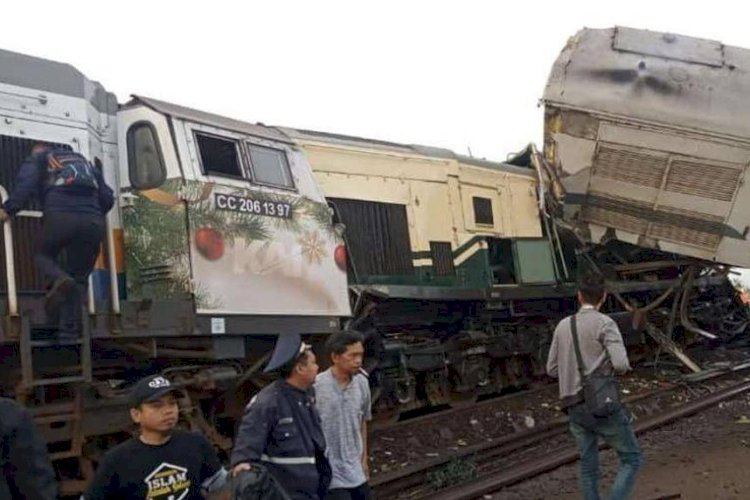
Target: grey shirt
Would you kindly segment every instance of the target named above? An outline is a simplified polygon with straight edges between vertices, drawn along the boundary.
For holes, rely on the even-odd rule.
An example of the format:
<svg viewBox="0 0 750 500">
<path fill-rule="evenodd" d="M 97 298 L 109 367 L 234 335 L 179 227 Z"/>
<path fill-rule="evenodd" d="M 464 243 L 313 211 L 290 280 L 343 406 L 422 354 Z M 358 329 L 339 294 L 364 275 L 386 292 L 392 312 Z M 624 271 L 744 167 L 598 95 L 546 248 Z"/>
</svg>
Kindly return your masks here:
<svg viewBox="0 0 750 500">
<path fill-rule="evenodd" d="M 355 375 L 347 385 L 342 387 L 329 369 L 317 375 L 315 384 L 316 406 L 321 418 L 322 426 L 326 441 L 326 454 L 332 469 L 332 479 L 329 488 L 353 488 L 361 485 L 367 481 L 362 465 L 362 457 L 364 446 L 361 435 L 362 423 L 371 419 L 371 396 L 367 378 L 362 374 Z"/>
<path fill-rule="evenodd" d="M 621 334 L 617 325 L 611 318 L 599 312 L 593 306 L 583 305 L 577 315 L 577 329 L 581 352 L 587 375 L 597 370 L 603 374 L 624 373 L 630 369 L 626 351 Z M 571 330 L 571 316 L 562 320 L 555 329 L 547 361 L 547 374 L 558 379 L 560 398 L 575 396 L 582 389 Z"/>
</svg>

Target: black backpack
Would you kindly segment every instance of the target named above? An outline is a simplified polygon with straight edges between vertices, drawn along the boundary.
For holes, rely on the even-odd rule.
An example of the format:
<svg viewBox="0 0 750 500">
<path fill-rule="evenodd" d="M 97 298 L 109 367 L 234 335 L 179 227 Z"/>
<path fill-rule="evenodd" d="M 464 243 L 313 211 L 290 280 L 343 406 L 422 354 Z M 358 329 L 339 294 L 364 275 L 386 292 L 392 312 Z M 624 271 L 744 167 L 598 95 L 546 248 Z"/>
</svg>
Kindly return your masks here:
<svg viewBox="0 0 750 500">
<path fill-rule="evenodd" d="M 54 149 L 48 151 L 40 157 L 42 165 L 46 167 L 47 181 L 47 185 L 51 187 L 67 189 L 79 191 L 90 191 L 97 190 L 99 186 L 97 180 L 94 169 L 95 167 L 84 157 L 78 153 L 63 149 Z"/>
<path fill-rule="evenodd" d="M 266 467 L 260 464 L 252 463 L 252 469 L 242 472 L 232 479 L 232 500 L 291 500 L 288 495 L 271 474 Z"/>
</svg>

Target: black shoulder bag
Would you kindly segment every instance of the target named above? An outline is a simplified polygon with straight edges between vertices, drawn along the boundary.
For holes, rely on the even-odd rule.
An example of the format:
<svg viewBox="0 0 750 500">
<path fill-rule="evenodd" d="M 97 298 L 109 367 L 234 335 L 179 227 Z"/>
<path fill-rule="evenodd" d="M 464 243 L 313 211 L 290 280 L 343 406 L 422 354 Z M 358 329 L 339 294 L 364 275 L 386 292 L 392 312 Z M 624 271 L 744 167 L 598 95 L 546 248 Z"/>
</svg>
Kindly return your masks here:
<svg viewBox="0 0 750 500">
<path fill-rule="evenodd" d="M 289 496 L 284 489 L 267 469 L 266 467 L 260 464 L 253 463 L 251 470 L 243 471 L 231 479 L 232 491 L 232 499 L 237 500 L 290 500 Z"/>
<path fill-rule="evenodd" d="M 571 329 L 577 361 L 578 370 L 580 375 L 584 402 L 589 413 L 597 417 L 606 417 L 611 415 L 618 411 L 621 407 L 618 386 L 615 377 L 611 375 L 605 375 L 593 373 L 588 376 L 584 375 L 586 370 L 581 354 L 577 328 L 576 314 L 571 317 Z"/>
</svg>

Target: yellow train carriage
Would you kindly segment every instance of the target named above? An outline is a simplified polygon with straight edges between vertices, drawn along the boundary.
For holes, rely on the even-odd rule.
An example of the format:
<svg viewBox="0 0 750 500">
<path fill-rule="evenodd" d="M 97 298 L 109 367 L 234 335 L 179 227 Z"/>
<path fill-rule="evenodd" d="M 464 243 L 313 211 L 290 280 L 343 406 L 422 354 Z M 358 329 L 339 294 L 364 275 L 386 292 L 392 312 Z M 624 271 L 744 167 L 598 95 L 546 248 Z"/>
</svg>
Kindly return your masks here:
<svg viewBox="0 0 750 500">
<path fill-rule="evenodd" d="M 507 163 L 492 162 L 455 154 L 450 150 L 421 146 L 405 145 L 338 135 L 286 129 L 286 133 L 302 146 L 319 184 L 345 230 L 351 261 L 350 277 L 355 283 L 368 284 L 455 286 L 462 288 L 484 288 L 499 285 L 552 282 L 556 278 L 550 243 L 543 236 L 536 195 L 537 177 L 532 169 Z"/>
</svg>

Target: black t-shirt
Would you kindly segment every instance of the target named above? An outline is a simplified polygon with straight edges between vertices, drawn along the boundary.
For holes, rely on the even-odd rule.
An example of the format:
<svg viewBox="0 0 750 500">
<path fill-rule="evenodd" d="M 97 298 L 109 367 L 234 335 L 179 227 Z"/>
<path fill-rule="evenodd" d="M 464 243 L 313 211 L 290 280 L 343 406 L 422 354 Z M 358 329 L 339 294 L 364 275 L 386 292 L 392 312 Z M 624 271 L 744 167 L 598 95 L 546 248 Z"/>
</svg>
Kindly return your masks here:
<svg viewBox="0 0 750 500">
<path fill-rule="evenodd" d="M 202 500 L 201 485 L 221 471 L 222 467 L 216 453 L 210 443 L 202 435 L 178 431 L 171 436 L 169 441 L 162 445 L 148 445 L 135 438 L 124 442 L 107 453 L 99 466 L 87 492 L 84 496 L 85 500 L 117 499 L 176 500 Z"/>
</svg>

